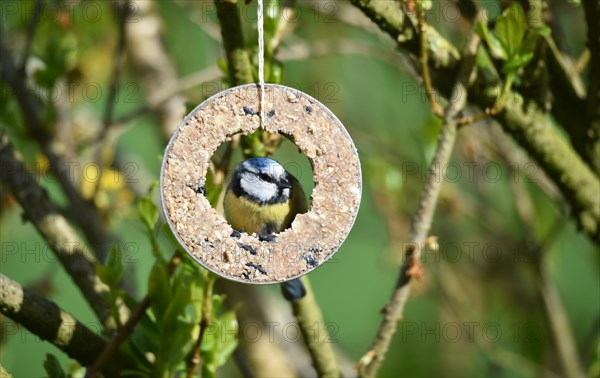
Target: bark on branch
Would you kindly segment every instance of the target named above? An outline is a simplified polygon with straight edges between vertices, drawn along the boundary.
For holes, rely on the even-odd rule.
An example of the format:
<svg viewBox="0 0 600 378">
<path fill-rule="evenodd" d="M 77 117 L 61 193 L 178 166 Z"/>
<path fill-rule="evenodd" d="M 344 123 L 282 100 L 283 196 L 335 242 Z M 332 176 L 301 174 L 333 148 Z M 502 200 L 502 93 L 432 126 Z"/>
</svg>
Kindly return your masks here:
<svg viewBox="0 0 600 378">
<path fill-rule="evenodd" d="M 2 79 L 8 84 L 16 99 L 26 124 L 34 140 L 40 145 L 41 149 L 48 159 L 50 165 L 70 203 L 69 213 L 81 228 L 99 260 L 103 261 L 108 249 L 110 239 L 105 231 L 100 215 L 92 203 L 84 199 L 71 180 L 68 166 L 59 155 L 54 152 L 50 146 L 51 138 L 40 117 L 40 112 L 36 102 L 29 94 L 30 92 L 26 85 L 24 76 L 18 72 L 9 52 L 2 43 L 0 43 L 1 73 Z"/>
<path fill-rule="evenodd" d="M 23 326 L 42 339 L 48 341 L 84 366 L 91 364 L 104 348 L 107 342 L 53 302 L 38 295 L 25 288 L 5 275 L 0 274 L 0 312 Z M 118 372 L 114 365 L 107 367 L 104 372 L 109 376 L 115 376 Z"/>
<path fill-rule="evenodd" d="M 17 155 L 4 131 L 0 130 L 0 181 L 6 184 L 23 209 L 28 220 L 30 220 L 45 240 L 67 272 L 71 277 L 95 313 L 107 329 L 114 329 L 114 321 L 110 315 L 109 307 L 104 295 L 108 291 L 108 287 L 100 281 L 95 272 L 94 261 L 86 250 L 85 245 L 76 232 L 50 201 L 45 190 L 39 185 L 29 173 Z"/>
<path fill-rule="evenodd" d="M 245 49 L 245 45 L 242 30 L 240 16 L 237 7 L 237 0 L 215 0 L 216 11 L 221 25 L 221 31 L 228 64 L 229 77 L 233 86 L 250 83 L 254 82 L 249 55 Z"/>
<path fill-rule="evenodd" d="M 584 0 L 583 4 L 585 12 L 588 29 L 588 46 L 591 57 L 589 65 L 590 67 L 587 106 L 587 115 L 588 121 L 586 129 L 586 140 L 585 151 L 593 166 L 597 174 L 600 174 L 600 2 L 597 0 Z"/>
<path fill-rule="evenodd" d="M 571 216 L 575 218 L 580 227 L 598 244 L 600 244 L 600 180 L 584 162 L 563 137 L 559 135 L 551 121 L 549 115 L 539 110 L 532 104 L 527 106 L 515 95 L 506 103 L 504 111 L 497 116 L 504 130 L 511 134 L 543 168 L 546 173 L 556 184 L 571 207 Z"/>
<path fill-rule="evenodd" d="M 591 239 L 600 245 L 600 199 L 598 195 L 600 188 L 600 180 L 562 136 L 556 128 L 551 125 L 547 114 L 535 106 L 526 106 L 521 102 L 509 101 L 504 110 L 495 117 L 507 132 L 512 135 L 529 154 L 534 157 L 540 166 L 559 187 L 571 207 L 571 214 L 581 228 Z M 400 47 L 405 48 L 414 56 L 419 55 L 415 23 L 408 14 L 395 4 L 374 0 L 350 0 L 384 31 L 397 41 Z M 455 75 L 448 74 L 456 71 L 459 59 L 455 59 L 454 49 L 451 44 L 438 34 L 432 34 L 432 43 L 427 44 L 432 65 L 432 74 L 436 79 L 433 85 L 441 89 L 441 93 L 448 93 L 449 84 L 448 80 Z M 492 107 L 497 98 L 486 98 L 484 89 L 485 83 L 480 83 L 469 87 L 469 97 L 472 102 L 483 107 Z M 565 120 L 565 112 L 573 116 L 573 109 L 565 109 L 569 104 L 576 103 L 578 99 L 568 99 L 555 104 L 552 113 Z M 568 96 L 574 93 L 572 89 L 559 92 L 563 96 Z M 516 98 L 516 93 L 511 93 L 508 98 Z M 597 1 L 589 0 L 590 4 L 597 4 Z"/>
</svg>

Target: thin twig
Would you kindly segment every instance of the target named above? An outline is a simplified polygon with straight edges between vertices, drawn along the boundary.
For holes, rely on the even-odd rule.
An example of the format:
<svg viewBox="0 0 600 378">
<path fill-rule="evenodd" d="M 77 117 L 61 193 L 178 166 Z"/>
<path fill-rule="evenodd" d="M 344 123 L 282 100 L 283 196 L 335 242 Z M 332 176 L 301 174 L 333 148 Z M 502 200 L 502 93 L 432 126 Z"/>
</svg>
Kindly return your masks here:
<svg viewBox="0 0 600 378">
<path fill-rule="evenodd" d="M 575 62 L 575 63 L 570 71 L 571 75 L 575 76 L 576 75 L 580 75 L 585 69 L 588 65 L 591 57 L 590 52 L 588 48 L 585 48 L 583 52 L 580 55 Z"/>
<path fill-rule="evenodd" d="M 398 53 L 388 51 L 371 44 L 349 39 L 328 41 L 315 41 L 310 43 L 300 42 L 282 47 L 278 52 L 277 57 L 283 62 L 303 60 L 313 57 L 319 57 L 331 55 L 351 55 L 373 57 L 411 74 L 415 80 L 420 80 L 417 72 L 407 58 Z M 113 123 L 115 127 L 125 125 L 137 118 L 158 109 L 174 96 L 201 85 L 218 79 L 221 73 L 217 66 L 210 66 L 181 78 L 156 90 L 146 104 L 141 107 L 115 119 Z"/>
<path fill-rule="evenodd" d="M 88 378 L 95 378 L 113 358 L 120 346 L 133 332 L 135 327 L 142 318 L 150 305 L 150 299 L 147 294 L 138 305 L 127 321 L 113 336 L 111 340 L 104 348 L 92 365 L 92 366 L 87 369 L 85 377 Z M 172 257 L 168 265 L 168 273 L 172 274 L 173 270 L 181 263 L 181 253 L 177 250 Z"/>
<path fill-rule="evenodd" d="M 430 102 L 433 114 L 437 116 L 443 116 L 443 110 L 436 100 L 436 95 L 432 85 L 429 67 L 429 60 L 426 35 L 426 29 L 428 26 L 425 21 L 423 0 L 417 0 L 416 7 L 419 31 L 420 55 L 420 63 L 422 72 L 423 82 L 425 89 L 426 95 Z"/>
<path fill-rule="evenodd" d="M 201 313 L 201 318 L 199 324 L 199 335 L 193 346 L 190 359 L 188 362 L 187 377 L 192 378 L 198 365 L 201 363 L 201 347 L 205 332 L 212 322 L 212 312 L 213 290 L 214 284 L 216 280 L 216 276 L 204 269 L 205 274 L 203 298 Z"/>
<path fill-rule="evenodd" d="M 428 235 L 442 183 L 436 175 L 427 175 L 426 180 L 417 209 L 412 221 L 408 247 L 406 248 L 404 261 L 401 267 L 397 282 L 392 293 L 390 300 L 384 311 L 384 316 L 370 350 L 361 359 L 358 366 L 359 376 L 370 377 L 375 376 L 384 358 L 399 321 L 402 317 L 405 305 L 410 292 L 411 277 L 418 275 L 418 257 Z M 431 167 L 445 166 L 449 160 L 456 138 L 458 121 L 456 116 L 466 103 L 466 97 L 467 89 L 475 63 L 475 56 L 480 40 L 476 33 L 472 32 L 463 55 L 463 61 L 454 86 L 452 98 L 456 101 L 451 103 L 445 113 L 444 120 L 444 125 L 439 137 L 438 143 Z"/>
<path fill-rule="evenodd" d="M 111 340 L 99 354 L 98 352 L 98 357 L 86 371 L 85 378 L 94 378 L 113 357 L 118 350 L 119 346 L 132 334 L 137 324 L 142 318 L 150 305 L 150 300 L 148 296 L 145 296 L 135 309 L 125 324 L 116 332 Z"/>
<path fill-rule="evenodd" d="M 92 362 L 105 346 L 107 342 L 70 314 L 63 310 L 55 303 L 23 287 L 18 283 L 0 273 L 0 312 L 26 328 L 35 335 L 51 343 L 84 366 Z M 107 367 L 106 373 L 118 374 L 114 366 Z"/>
<path fill-rule="evenodd" d="M 573 211 L 569 214 L 593 241 L 600 245 L 600 199 L 597 194 L 600 189 L 600 182 L 597 176 L 591 171 L 559 132 L 546 113 L 541 109 L 524 103 L 517 92 L 511 92 L 504 112 L 494 115 L 505 131 L 514 137 L 538 163 L 558 186 L 565 197 L 569 202 Z M 417 32 L 411 18 L 394 2 L 370 0 L 349 0 L 397 42 L 399 46 L 415 56 L 419 55 L 419 45 L 416 41 Z M 457 69 L 457 63 L 460 59 L 460 54 L 456 55 L 453 46 L 439 34 L 433 36 L 435 28 L 430 27 L 427 34 L 432 34 L 429 55 L 434 70 L 432 74 L 436 79 L 435 85 L 445 96 L 450 96 L 452 75 L 447 74 Z M 493 107 L 498 97 L 484 90 L 498 84 L 496 79 L 490 80 L 483 69 L 476 85 L 471 85 L 469 89 L 471 102 L 483 108 Z M 578 99 L 569 99 L 556 104 L 552 109 L 552 114 L 559 118 L 559 113 L 570 114 L 569 124 L 585 124 L 587 118 L 584 113 L 575 112 L 567 105 Z M 553 89 L 553 93 L 561 93 L 561 98 L 568 96 L 572 91 L 568 89 L 558 90 Z M 596 0 L 586 0 L 584 4 L 597 4 Z M 600 140 L 600 138 L 590 138 L 590 140 Z"/>
<path fill-rule="evenodd" d="M 105 297 L 108 287 L 101 282 L 95 272 L 95 264 L 77 233 L 49 199 L 47 193 L 34 179 L 21 162 L 4 131 L 0 129 L 0 164 L 2 168 L 0 176 L 1 182 L 7 185 L 23 209 L 28 220 L 32 222 L 80 290 L 90 306 L 106 328 L 110 331 L 114 326 L 114 320 L 110 315 L 109 307 Z"/>
</svg>

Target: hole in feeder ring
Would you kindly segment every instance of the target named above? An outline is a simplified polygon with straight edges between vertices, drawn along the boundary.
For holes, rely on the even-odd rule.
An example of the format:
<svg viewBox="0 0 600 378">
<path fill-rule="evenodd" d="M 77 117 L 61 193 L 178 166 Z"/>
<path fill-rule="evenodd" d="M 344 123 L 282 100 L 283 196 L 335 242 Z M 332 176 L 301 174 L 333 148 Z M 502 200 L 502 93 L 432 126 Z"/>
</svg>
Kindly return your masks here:
<svg viewBox="0 0 600 378">
<path fill-rule="evenodd" d="M 264 130 L 271 133 L 280 133 L 289 137 L 308 158 L 312 164 L 315 186 L 312 193 L 311 206 L 307 213 L 297 215 L 290 228 L 278 234 L 274 242 L 260 241 L 257 236 L 244 233 L 239 238 L 231 237 L 233 230 L 224 217 L 215 210 L 199 190 L 194 190 L 204 185 L 210 159 L 219 146 L 236 133 L 248 134 L 260 128 L 259 108 L 259 88 L 255 83 L 232 88 L 214 95 L 201 104 L 186 117 L 172 137 L 166 149 L 162 166 L 160 182 L 162 205 L 168 224 L 181 244 L 194 259 L 211 271 L 232 280 L 257 284 L 282 282 L 304 275 L 331 258 L 348 235 L 356 218 L 360 203 L 362 183 L 359 159 L 353 142 L 340 121 L 321 103 L 302 92 L 281 85 L 265 84 L 265 115 Z"/>
</svg>

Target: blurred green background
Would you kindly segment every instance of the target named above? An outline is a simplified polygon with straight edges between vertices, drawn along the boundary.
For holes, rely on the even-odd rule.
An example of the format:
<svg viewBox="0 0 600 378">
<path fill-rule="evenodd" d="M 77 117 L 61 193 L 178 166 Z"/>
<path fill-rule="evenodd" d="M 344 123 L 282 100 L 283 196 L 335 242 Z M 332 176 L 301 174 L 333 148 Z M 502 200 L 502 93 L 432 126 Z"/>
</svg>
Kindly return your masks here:
<svg viewBox="0 0 600 378">
<path fill-rule="evenodd" d="M 584 366 L 599 376 L 600 279 L 599 251 L 539 186 L 544 175 L 519 148 L 491 122 L 484 121 L 461 129 L 450 167 L 440 168 L 445 181 L 431 233 L 438 238 L 440 252 L 423 255 L 424 277 L 417 281 L 380 376 L 532 376 L 561 371 L 548 311 L 542 298 L 537 271 L 544 270 L 559 294 Z M 327 322 L 333 322 L 332 339 L 353 365 L 369 349 L 396 278 L 411 217 L 415 209 L 440 128 L 415 77 L 404 69 L 393 42 L 370 29 L 368 20 L 363 18 L 346 3 L 318 1 L 298 3 L 294 31 L 283 39 L 281 53 L 285 53 L 283 83 L 304 91 L 329 107 L 347 128 L 359 151 L 363 175 L 363 196 L 360 212 L 353 230 L 334 258 L 309 275 Z M 84 134 L 98 127 L 105 110 L 118 29 L 109 2 L 80 2 L 42 1 L 45 6 L 31 52 L 33 62 L 44 66 L 45 79 L 71 89 L 55 103 L 70 113 L 67 119 L 77 124 L 73 129 Z M 135 282 L 139 299 L 146 291 L 148 273 L 153 262 L 148 240 L 134 210 L 136 188 L 147 188 L 158 176 L 165 143 L 153 113 L 146 113 L 120 128 L 114 149 L 126 178 L 104 188 L 102 203 L 108 226 L 128 247 L 124 263 Z M 20 208 L 3 189 L 0 230 L 2 250 L 0 272 L 43 293 L 93 329 L 101 329 L 94 316 L 30 223 L 23 221 Z M 220 31 L 212 2 L 161 1 L 154 4 L 163 25 L 164 44 L 180 78 L 215 65 L 224 57 L 221 44 L 213 36 Z M 2 316 L 0 363 L 16 377 L 43 376 L 43 356 L 49 351 L 58 356 L 65 367 L 72 363 L 59 351 Z M 4 82 L 0 120 L 32 170 L 42 163 L 36 144 L 28 138 L 17 105 Z M 2 1 L 2 39 L 20 57 L 34 1 Z M 581 10 L 575 5 L 558 3 L 558 20 L 574 58 L 584 50 L 585 27 Z M 149 97 L 126 60 L 115 111 L 117 118 L 139 109 Z M 428 14 L 431 23 L 460 47 L 469 25 L 435 16 L 435 10 Z M 219 74 L 208 83 L 186 90 L 189 110 L 226 84 Z M 277 160 L 297 163 L 302 167 L 301 180 L 305 188 L 313 187 L 309 164 L 290 144 L 278 151 Z M 329 42 L 333 46 L 353 45 L 356 51 L 332 48 L 315 56 L 294 55 L 292 47 L 308 47 L 317 42 Z M 255 5 L 242 5 L 248 45 L 255 45 Z M 64 203 L 60 189 L 49 172 L 40 174 L 42 184 L 57 203 Z M 532 201 L 534 223 L 525 227 L 515 207 L 518 201 Z M 45 107 L 45 119 L 64 120 L 58 110 Z M 231 362 L 222 369 L 223 376 L 240 374 Z M 505 161 L 500 148 L 506 148 L 517 161 Z M 540 266 L 532 256 L 539 250 L 544 256 Z M 258 291 L 277 293 L 278 288 L 260 287 Z M 481 4 L 499 10 L 495 0 Z M 344 16 L 356 21 L 356 26 L 344 21 Z M 55 17 L 55 9 L 69 9 Z M 86 98 L 82 88 L 92 88 Z"/>
</svg>

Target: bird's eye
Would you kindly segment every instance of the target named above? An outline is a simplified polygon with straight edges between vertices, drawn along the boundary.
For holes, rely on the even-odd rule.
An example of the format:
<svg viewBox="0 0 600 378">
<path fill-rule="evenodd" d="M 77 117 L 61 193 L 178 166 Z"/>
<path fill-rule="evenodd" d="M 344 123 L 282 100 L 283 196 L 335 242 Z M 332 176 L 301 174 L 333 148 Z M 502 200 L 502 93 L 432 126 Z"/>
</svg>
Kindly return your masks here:
<svg viewBox="0 0 600 378">
<path fill-rule="evenodd" d="M 264 173 L 260 173 L 259 176 L 260 179 L 264 181 L 270 181 L 270 179 L 269 175 L 268 175 Z"/>
</svg>

